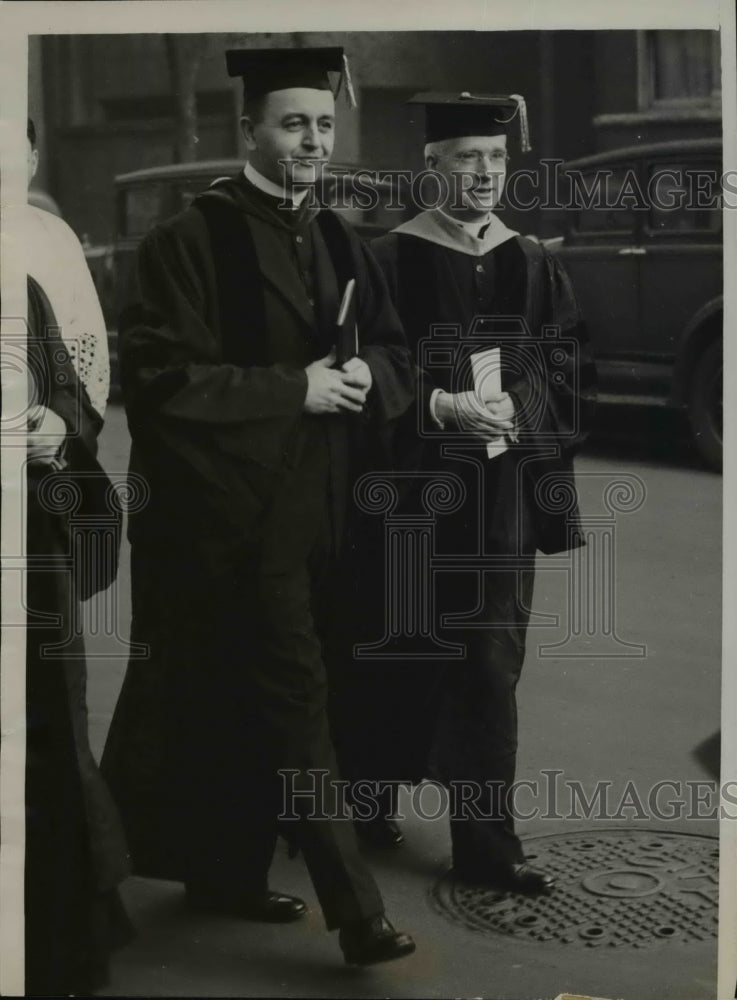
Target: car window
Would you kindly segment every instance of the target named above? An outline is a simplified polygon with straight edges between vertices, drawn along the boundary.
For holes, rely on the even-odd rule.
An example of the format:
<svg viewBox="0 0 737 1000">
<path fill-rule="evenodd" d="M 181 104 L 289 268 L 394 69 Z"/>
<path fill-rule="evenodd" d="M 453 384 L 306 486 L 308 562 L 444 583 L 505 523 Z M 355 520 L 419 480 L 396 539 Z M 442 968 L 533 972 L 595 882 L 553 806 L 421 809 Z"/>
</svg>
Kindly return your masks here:
<svg viewBox="0 0 737 1000">
<path fill-rule="evenodd" d="M 569 174 L 571 205 L 578 210 L 576 230 L 580 233 L 601 235 L 614 234 L 620 236 L 635 232 L 637 215 L 636 210 L 640 200 L 636 174 L 632 165 L 615 169 L 602 168 L 585 172 L 574 171 Z"/>
<path fill-rule="evenodd" d="M 128 237 L 139 237 L 144 235 L 160 220 L 163 187 L 160 183 L 139 185 L 130 188 L 125 194 L 123 232 Z"/>
<path fill-rule="evenodd" d="M 214 179 L 209 176 L 184 179 L 180 182 L 162 181 L 135 184 L 125 192 L 124 207 L 125 217 L 122 230 L 127 237 L 142 237 L 155 225 L 182 211 L 190 205 L 195 196 L 207 187 Z"/>
<path fill-rule="evenodd" d="M 649 205 L 648 228 L 652 234 L 668 234 L 689 232 L 720 233 L 722 224 L 720 174 L 717 164 L 687 165 L 682 162 L 662 163 L 650 165 L 648 176 L 648 187 Z"/>
</svg>

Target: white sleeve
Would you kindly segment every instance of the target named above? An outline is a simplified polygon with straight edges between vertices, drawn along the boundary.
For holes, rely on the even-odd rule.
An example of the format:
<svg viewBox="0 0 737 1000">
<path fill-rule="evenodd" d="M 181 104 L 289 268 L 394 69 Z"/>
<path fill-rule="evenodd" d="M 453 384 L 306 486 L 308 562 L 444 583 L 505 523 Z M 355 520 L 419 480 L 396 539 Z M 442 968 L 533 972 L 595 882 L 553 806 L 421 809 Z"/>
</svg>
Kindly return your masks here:
<svg viewBox="0 0 737 1000">
<path fill-rule="evenodd" d="M 437 400 L 440 394 L 444 390 L 437 388 L 431 392 L 429 403 L 429 409 L 431 418 L 441 431 L 445 429 L 445 425 L 443 421 L 440 420 L 437 414 Z"/>
<path fill-rule="evenodd" d="M 106 325 L 92 277 L 82 247 L 73 232 L 69 229 L 68 250 L 68 269 L 70 284 L 70 307 L 62 333 L 78 375 L 88 393 L 91 403 L 100 415 L 104 415 L 110 388 L 110 375 L 109 352 Z"/>
</svg>

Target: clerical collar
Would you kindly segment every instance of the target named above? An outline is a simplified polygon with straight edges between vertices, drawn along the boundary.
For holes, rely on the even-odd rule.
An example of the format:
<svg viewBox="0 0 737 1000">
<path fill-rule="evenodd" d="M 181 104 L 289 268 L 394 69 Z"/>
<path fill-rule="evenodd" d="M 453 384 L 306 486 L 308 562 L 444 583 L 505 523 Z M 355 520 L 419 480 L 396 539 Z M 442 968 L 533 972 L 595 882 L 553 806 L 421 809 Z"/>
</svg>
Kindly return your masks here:
<svg viewBox="0 0 737 1000">
<path fill-rule="evenodd" d="M 277 198 L 283 203 L 291 199 L 293 208 L 297 209 L 301 204 L 308 192 L 307 188 L 303 186 L 300 190 L 293 192 L 289 192 L 283 187 L 276 184 L 264 176 L 253 167 L 250 163 L 246 163 L 244 170 L 244 176 L 251 184 L 264 193 L 272 197 Z"/>
<path fill-rule="evenodd" d="M 457 226 L 463 231 L 473 237 L 479 239 L 482 231 L 488 226 L 492 219 L 492 214 L 489 210 L 485 217 L 479 221 L 467 222 L 462 221 L 454 217 L 443 211 L 443 209 L 438 207 L 438 211 L 447 219 Z"/>
</svg>

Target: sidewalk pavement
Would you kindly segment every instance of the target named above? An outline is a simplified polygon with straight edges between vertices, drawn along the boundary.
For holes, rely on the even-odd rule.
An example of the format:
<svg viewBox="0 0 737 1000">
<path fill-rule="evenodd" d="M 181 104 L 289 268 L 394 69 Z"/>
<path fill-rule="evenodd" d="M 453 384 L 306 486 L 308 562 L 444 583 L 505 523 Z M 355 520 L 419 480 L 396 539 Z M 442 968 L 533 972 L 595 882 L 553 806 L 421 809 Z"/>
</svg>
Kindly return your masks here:
<svg viewBox="0 0 737 1000">
<path fill-rule="evenodd" d="M 280 843 L 272 870 L 271 887 L 304 897 L 310 908 L 306 918 L 289 926 L 262 925 L 188 912 L 181 885 L 130 878 L 122 889 L 138 933 L 137 941 L 115 955 L 112 984 L 104 995 L 231 997 L 481 997 L 508 1000 L 550 1000 L 565 994 L 623 1000 L 712 1000 L 716 995 L 716 939 L 684 944 L 672 940 L 640 948 L 527 941 L 460 923 L 441 910 L 431 891 L 450 863 L 446 818 L 423 820 L 409 810 L 409 791 L 399 801 L 407 817 L 401 825 L 407 842 L 398 850 L 365 852 L 385 897 L 388 916 L 398 928 L 411 932 L 418 945 L 414 956 L 367 970 L 344 966 L 336 935 L 327 933 L 302 858 L 290 860 Z M 645 659 L 598 659 L 592 636 L 578 638 L 578 658 L 539 658 L 536 647 L 565 637 L 565 622 L 532 635 L 519 692 L 520 730 L 519 779 L 541 781 L 541 772 L 560 770 L 564 779 L 579 780 L 589 793 L 597 781 L 610 781 L 615 803 L 630 778 L 644 797 L 656 782 L 668 779 L 706 781 L 710 776 L 693 752 L 719 725 L 720 479 L 692 469 L 648 468 L 631 466 L 648 484 L 648 501 L 637 514 L 618 523 L 616 587 L 621 638 L 648 646 Z M 106 636 L 90 638 L 90 728 L 94 751 L 100 753 L 125 668 L 124 653 Z M 714 818 L 638 819 L 625 810 L 613 826 L 716 837 L 718 830 Z M 520 824 L 522 839 L 587 830 L 595 834 L 611 828 L 612 822 L 590 818 L 538 818 Z M 109 412 L 100 455 L 108 471 L 125 471 L 128 445 L 123 412 L 114 405 Z M 539 571 L 534 602 L 536 611 L 559 612 L 566 593 L 563 573 Z M 118 584 L 120 621 L 127 629 L 129 573 L 126 551 Z M 578 469 L 603 475 L 611 465 L 594 455 L 580 458 Z M 581 480 L 584 510 L 595 508 L 594 476 Z"/>
</svg>

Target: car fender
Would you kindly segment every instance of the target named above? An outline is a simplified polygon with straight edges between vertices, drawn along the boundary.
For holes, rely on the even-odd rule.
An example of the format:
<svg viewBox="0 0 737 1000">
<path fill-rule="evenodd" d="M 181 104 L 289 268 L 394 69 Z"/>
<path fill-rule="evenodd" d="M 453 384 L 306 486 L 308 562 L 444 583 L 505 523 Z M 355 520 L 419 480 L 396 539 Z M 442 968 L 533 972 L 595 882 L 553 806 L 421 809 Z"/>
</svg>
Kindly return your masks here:
<svg viewBox="0 0 737 1000">
<path fill-rule="evenodd" d="M 721 336 L 722 330 L 720 319 L 723 313 L 723 296 L 719 295 L 705 303 L 691 318 L 685 327 L 679 340 L 674 368 L 671 392 L 671 403 L 675 406 L 681 406 L 686 404 L 690 376 L 697 357 L 705 347 L 715 339 Z"/>
</svg>

